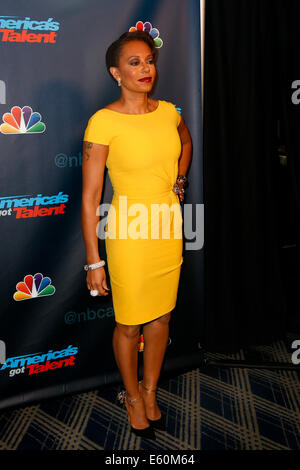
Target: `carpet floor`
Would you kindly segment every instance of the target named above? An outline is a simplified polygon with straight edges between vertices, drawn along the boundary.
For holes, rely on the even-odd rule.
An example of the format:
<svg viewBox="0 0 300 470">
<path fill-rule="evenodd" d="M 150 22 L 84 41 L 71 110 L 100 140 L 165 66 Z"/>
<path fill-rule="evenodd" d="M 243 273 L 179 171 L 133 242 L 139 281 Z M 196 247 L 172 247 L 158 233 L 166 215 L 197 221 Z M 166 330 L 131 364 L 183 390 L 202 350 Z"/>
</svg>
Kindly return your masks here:
<svg viewBox="0 0 300 470">
<path fill-rule="evenodd" d="M 163 450 L 295 450 L 300 449 L 300 401 L 299 370 L 281 370 L 262 368 L 212 366 L 208 364 L 174 377 L 160 380 L 156 399 L 166 419 L 166 431 L 156 431 L 157 441 L 149 441 L 131 434 L 125 406 L 118 403 L 117 396 L 118 392 L 123 389 L 122 385 L 106 386 L 100 389 L 69 396 L 65 396 L 42 401 L 37 404 L 0 411 L 0 450 L 150 450 L 154 451 Z M 291 363 L 291 336 L 266 346 L 259 346 L 228 355 L 206 352 L 207 360 L 249 360 Z"/>
</svg>

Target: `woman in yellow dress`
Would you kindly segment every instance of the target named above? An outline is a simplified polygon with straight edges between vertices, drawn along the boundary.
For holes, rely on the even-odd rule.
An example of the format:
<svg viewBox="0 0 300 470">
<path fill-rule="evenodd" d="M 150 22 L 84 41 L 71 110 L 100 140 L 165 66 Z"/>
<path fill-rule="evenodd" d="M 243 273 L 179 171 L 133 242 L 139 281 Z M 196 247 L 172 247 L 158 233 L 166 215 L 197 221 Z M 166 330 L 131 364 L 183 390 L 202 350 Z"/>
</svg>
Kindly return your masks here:
<svg viewBox="0 0 300 470">
<path fill-rule="evenodd" d="M 169 324 L 171 313 L 176 304 L 178 286 L 182 261 L 182 218 L 180 204 L 183 200 L 187 172 L 190 164 L 192 148 L 191 137 L 182 117 L 172 103 L 164 100 L 155 100 L 149 97 L 156 77 L 157 50 L 151 36 L 145 31 L 126 32 L 110 45 L 106 54 L 107 70 L 120 87 L 121 97 L 116 101 L 99 110 L 90 118 L 84 135 L 82 169 L 82 227 L 86 251 L 87 288 L 95 295 L 105 296 L 109 294 L 104 264 L 99 255 L 97 229 L 99 218 L 96 214 L 101 200 L 104 170 L 106 165 L 114 191 L 105 229 L 105 243 L 116 324 L 113 335 L 114 356 L 126 390 L 119 394 L 120 401 L 125 403 L 132 431 L 137 435 L 155 440 L 154 428 L 163 428 L 164 420 L 157 403 L 155 393 L 169 336 Z M 143 329 L 144 348 L 143 355 L 143 380 L 138 383 L 138 344 L 142 325 Z"/>
</svg>

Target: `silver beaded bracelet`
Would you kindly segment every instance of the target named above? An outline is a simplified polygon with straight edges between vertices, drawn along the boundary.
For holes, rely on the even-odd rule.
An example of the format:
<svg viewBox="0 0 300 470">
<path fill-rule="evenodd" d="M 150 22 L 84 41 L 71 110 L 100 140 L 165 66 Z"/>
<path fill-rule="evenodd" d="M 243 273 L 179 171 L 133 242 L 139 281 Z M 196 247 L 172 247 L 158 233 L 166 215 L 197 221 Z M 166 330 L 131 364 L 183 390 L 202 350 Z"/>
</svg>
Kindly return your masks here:
<svg viewBox="0 0 300 470">
<path fill-rule="evenodd" d="M 179 195 L 180 191 L 180 188 L 178 184 L 176 183 L 174 183 L 173 189 L 176 194 Z M 184 192 L 184 189 L 182 189 L 182 192 Z"/>
<path fill-rule="evenodd" d="M 182 183 L 186 186 L 187 182 L 188 181 L 186 176 L 182 175 L 178 175 L 176 179 L 176 181 Z"/>
<path fill-rule="evenodd" d="M 104 260 L 100 260 L 102 261 L 93 264 L 87 265 L 89 264 L 84 265 L 84 269 L 85 271 L 94 270 L 105 265 L 106 264 Z"/>
</svg>

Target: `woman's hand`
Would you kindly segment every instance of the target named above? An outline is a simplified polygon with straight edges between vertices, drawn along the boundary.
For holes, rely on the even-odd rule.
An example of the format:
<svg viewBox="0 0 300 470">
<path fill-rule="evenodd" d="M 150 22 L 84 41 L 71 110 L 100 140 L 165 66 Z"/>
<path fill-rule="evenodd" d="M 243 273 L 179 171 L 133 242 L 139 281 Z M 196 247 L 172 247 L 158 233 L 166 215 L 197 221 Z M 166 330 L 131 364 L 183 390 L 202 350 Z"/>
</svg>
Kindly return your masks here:
<svg viewBox="0 0 300 470">
<path fill-rule="evenodd" d="M 92 270 L 88 270 L 86 278 L 87 286 L 89 290 L 98 290 L 99 294 L 97 295 L 101 296 L 105 296 L 109 295 L 110 292 L 106 292 L 111 290 L 107 287 L 106 276 L 106 275 L 104 267 L 102 267 Z"/>
<path fill-rule="evenodd" d="M 179 192 L 179 196 L 181 203 L 184 199 L 184 187 L 183 183 L 178 183 L 179 189 L 180 187 Z"/>
<path fill-rule="evenodd" d="M 177 183 L 179 189 L 179 193 L 178 195 L 181 202 L 184 200 L 184 184 L 181 182 L 176 182 L 176 185 Z M 174 191 L 174 187 L 173 186 L 173 191 L 176 195 L 177 194 L 175 190 Z"/>
</svg>

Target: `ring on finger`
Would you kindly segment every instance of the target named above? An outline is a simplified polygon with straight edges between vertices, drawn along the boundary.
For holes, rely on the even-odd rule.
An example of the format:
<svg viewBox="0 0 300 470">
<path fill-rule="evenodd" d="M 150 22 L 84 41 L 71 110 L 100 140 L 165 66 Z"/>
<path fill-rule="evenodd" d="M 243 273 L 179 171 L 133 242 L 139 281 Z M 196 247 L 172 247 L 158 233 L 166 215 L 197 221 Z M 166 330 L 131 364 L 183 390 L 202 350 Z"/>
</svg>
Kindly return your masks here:
<svg viewBox="0 0 300 470">
<path fill-rule="evenodd" d="M 90 290 L 90 295 L 94 297 L 98 295 L 99 295 L 99 291 L 95 289 L 91 289 L 93 290 Z"/>
</svg>

